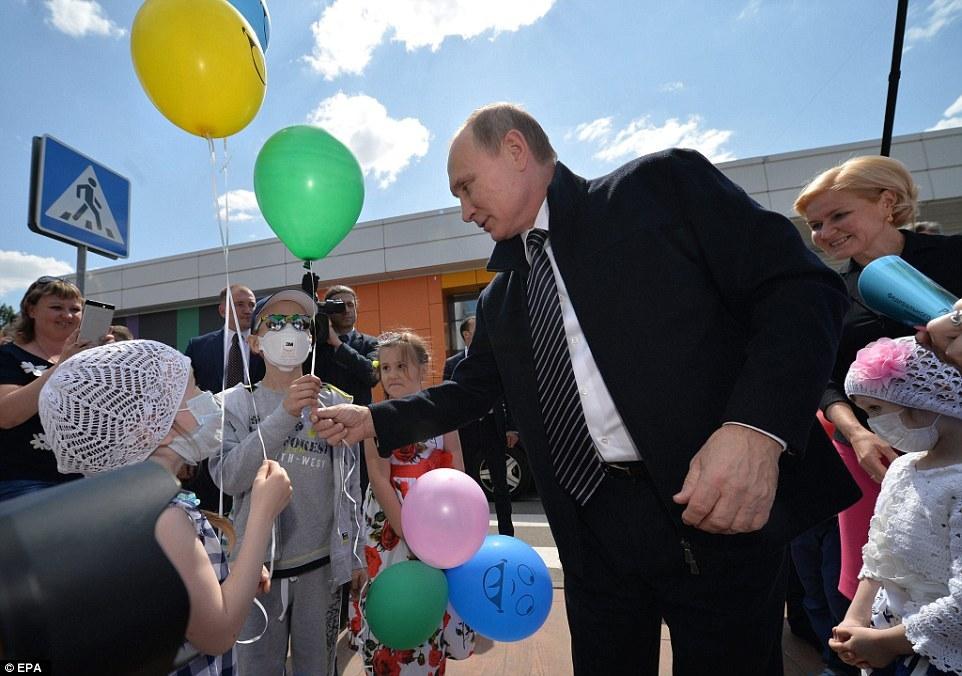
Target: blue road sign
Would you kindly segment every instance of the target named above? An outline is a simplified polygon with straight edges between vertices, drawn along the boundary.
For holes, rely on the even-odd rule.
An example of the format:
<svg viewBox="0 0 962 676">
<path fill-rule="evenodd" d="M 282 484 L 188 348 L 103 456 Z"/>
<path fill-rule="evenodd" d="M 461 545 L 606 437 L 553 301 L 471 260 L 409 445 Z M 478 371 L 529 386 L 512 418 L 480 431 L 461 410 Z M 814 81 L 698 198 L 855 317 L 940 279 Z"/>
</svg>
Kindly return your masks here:
<svg viewBox="0 0 962 676">
<path fill-rule="evenodd" d="M 130 181 L 50 136 L 33 138 L 33 152 L 31 172 L 30 210 L 28 224 L 32 231 L 77 245 L 111 258 L 128 257 L 130 233 L 129 215 L 130 205 Z"/>
</svg>

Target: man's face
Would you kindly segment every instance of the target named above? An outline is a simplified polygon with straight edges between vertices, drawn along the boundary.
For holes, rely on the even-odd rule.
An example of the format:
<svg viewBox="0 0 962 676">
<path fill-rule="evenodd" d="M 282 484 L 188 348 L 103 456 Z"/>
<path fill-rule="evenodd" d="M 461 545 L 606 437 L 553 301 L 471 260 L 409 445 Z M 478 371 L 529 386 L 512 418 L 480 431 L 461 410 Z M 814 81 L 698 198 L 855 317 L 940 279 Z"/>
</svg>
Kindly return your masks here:
<svg viewBox="0 0 962 676">
<path fill-rule="evenodd" d="M 357 319 L 357 301 L 354 295 L 346 292 L 333 294 L 329 299 L 343 301 L 345 305 L 345 312 L 331 315 L 330 320 L 336 331 L 340 334 L 348 333 L 353 329 Z"/>
<path fill-rule="evenodd" d="M 256 304 L 256 299 L 252 291 L 245 287 L 237 287 L 232 294 L 233 301 L 237 314 L 237 322 L 233 317 L 230 323 L 230 328 L 235 331 L 240 332 L 246 331 L 250 329 L 253 312 Z M 219 305 L 219 312 L 222 317 L 225 317 L 229 309 L 226 302 Z"/>
<path fill-rule="evenodd" d="M 493 155 L 475 145 L 471 128 L 464 128 L 453 141 L 449 152 L 448 170 L 451 193 L 460 201 L 462 221 L 473 222 L 488 233 L 494 241 L 506 240 L 530 228 L 537 212 L 526 214 L 526 185 L 523 174 L 519 169 L 517 154 L 508 143 L 503 142 L 497 154 Z"/>
<path fill-rule="evenodd" d="M 467 348 L 471 344 L 475 330 L 475 320 L 473 319 L 468 322 L 467 329 L 462 332 L 462 337 L 465 345 Z"/>
</svg>

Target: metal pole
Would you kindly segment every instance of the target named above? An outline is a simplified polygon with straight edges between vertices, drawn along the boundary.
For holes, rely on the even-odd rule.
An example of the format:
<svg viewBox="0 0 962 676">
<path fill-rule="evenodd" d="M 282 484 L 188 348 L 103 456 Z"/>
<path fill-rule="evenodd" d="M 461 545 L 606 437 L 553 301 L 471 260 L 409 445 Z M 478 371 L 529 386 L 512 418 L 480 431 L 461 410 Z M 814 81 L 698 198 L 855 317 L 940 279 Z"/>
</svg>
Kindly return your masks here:
<svg viewBox="0 0 962 676">
<path fill-rule="evenodd" d="M 882 141 L 880 154 L 884 156 L 890 156 L 892 131 L 894 123 L 895 111 L 900 75 L 900 67 L 908 5 L 908 0 L 899 0 L 898 5 L 891 66 L 889 77 L 889 84 L 883 128 Z"/>
<path fill-rule="evenodd" d="M 77 252 L 76 275 L 76 285 L 82 295 L 84 294 L 85 284 L 86 260 L 87 246 L 77 245 Z"/>
</svg>

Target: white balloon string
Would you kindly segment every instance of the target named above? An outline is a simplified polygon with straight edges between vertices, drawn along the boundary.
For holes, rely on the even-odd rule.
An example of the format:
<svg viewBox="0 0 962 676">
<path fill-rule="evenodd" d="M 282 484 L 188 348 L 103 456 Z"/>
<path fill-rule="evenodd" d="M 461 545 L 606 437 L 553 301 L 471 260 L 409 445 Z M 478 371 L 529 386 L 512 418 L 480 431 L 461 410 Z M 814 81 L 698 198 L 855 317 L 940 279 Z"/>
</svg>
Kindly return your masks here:
<svg viewBox="0 0 962 676">
<path fill-rule="evenodd" d="M 215 145 L 209 133 L 206 137 L 210 155 L 212 196 L 224 260 L 225 278 L 225 301 L 224 332 L 225 338 L 230 328 L 230 317 L 238 317 L 231 288 L 229 256 L 230 237 L 229 226 L 229 194 L 227 176 L 229 161 L 226 138 L 223 139 L 223 162 L 219 170 L 223 178 L 224 200 L 224 212 L 222 217 L 218 194 L 217 177 L 218 171 Z M 276 521 L 272 524 L 269 571 L 272 577 L 276 548 Z M 222 405 L 221 418 L 221 446 L 219 452 L 219 468 L 223 466 L 224 448 L 224 437 L 226 409 Z M 245 350 L 241 349 L 245 382 L 252 385 L 250 376 L 249 361 Z M 218 512 L 223 517 L 223 506 L 224 494 L 221 480 L 214 480 L 219 489 Z M 257 432 L 261 446 L 263 460 L 267 459 L 265 443 L 258 425 Z M 255 418 L 259 419 L 252 388 L 250 400 Z M 226 368 L 223 368 L 222 391 L 226 388 Z M 239 321 L 235 327 L 240 329 Z M 221 478 L 219 471 L 217 479 Z"/>
</svg>

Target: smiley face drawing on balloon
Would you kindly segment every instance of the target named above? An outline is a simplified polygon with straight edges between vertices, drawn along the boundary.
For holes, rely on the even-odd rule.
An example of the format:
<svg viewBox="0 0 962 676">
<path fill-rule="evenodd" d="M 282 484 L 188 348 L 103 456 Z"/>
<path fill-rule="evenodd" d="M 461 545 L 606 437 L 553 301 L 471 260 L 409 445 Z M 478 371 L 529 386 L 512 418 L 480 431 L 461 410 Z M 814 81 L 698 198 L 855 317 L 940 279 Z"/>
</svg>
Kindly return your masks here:
<svg viewBox="0 0 962 676">
<path fill-rule="evenodd" d="M 528 616 L 534 611 L 535 604 L 534 597 L 530 592 L 535 583 L 535 573 L 528 565 L 522 563 L 514 566 L 514 576 L 505 558 L 485 570 L 482 581 L 486 597 L 496 608 L 498 613 L 504 613 L 506 605 L 519 616 Z"/>
</svg>

